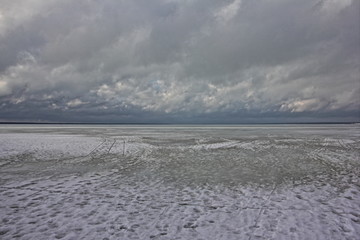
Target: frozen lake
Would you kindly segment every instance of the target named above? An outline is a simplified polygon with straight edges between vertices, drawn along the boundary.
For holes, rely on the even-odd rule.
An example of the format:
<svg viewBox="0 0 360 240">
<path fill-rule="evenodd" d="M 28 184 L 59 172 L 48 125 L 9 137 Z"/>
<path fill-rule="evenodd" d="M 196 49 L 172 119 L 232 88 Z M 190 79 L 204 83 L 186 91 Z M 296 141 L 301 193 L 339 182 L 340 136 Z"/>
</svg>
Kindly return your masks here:
<svg viewBox="0 0 360 240">
<path fill-rule="evenodd" d="M 344 125 L 226 125 L 205 126 L 145 125 L 0 125 L 0 239 L 205 239 L 359 239 L 360 233 L 360 143 L 360 124 Z"/>
</svg>

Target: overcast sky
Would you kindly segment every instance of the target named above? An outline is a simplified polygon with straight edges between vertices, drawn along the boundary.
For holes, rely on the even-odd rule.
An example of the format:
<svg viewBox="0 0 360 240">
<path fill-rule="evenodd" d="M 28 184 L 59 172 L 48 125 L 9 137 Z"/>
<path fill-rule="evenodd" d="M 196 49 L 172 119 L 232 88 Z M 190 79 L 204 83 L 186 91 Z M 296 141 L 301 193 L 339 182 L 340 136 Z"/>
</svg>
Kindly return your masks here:
<svg viewBox="0 0 360 240">
<path fill-rule="evenodd" d="M 360 1 L 352 0 L 156 0 L 0 0 L 0 121 L 99 122 L 140 123 L 226 123 L 360 121 Z"/>
</svg>

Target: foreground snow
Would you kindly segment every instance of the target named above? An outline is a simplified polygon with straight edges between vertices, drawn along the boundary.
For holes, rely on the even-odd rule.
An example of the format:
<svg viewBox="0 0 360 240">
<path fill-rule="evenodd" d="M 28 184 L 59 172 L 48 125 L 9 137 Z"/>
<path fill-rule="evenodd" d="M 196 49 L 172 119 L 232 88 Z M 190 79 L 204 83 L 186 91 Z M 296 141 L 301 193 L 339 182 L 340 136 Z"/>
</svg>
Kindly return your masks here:
<svg viewBox="0 0 360 240">
<path fill-rule="evenodd" d="M 67 127 L 45 126 L 34 127 L 24 126 L 0 126 L 0 239 L 234 239 L 357 239 L 360 234 L 359 130 L 356 125 L 277 126 L 187 127 L 159 126 L 155 127 L 79 126 Z"/>
</svg>

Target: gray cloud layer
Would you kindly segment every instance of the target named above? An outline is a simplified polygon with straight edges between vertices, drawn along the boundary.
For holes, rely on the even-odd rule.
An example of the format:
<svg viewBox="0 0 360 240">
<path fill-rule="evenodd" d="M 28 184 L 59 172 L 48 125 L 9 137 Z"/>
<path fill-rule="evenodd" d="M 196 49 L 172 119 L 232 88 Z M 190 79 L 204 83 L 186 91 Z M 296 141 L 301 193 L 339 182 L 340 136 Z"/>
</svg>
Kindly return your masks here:
<svg viewBox="0 0 360 240">
<path fill-rule="evenodd" d="M 354 0 L 280 0 L 266 1 L 236 0 L 226 1 L 204 0 L 135 0 L 131 1 L 105 0 L 62 0 L 0 0 L 0 120 L 34 121 L 151 122 L 242 122 L 359 121 L 360 91 L 360 36 L 359 17 L 360 1 Z"/>
</svg>

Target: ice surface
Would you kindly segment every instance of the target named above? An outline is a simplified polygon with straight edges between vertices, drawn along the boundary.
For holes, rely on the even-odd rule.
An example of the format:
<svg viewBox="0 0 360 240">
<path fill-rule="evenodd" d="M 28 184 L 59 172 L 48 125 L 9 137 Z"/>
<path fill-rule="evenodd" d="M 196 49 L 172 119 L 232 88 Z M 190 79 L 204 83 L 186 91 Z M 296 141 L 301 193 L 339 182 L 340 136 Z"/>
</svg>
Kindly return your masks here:
<svg viewBox="0 0 360 240">
<path fill-rule="evenodd" d="M 0 239 L 312 239 L 360 239 L 359 125 L 275 125 L 253 126 L 157 126 L 75 125 L 0 125 Z"/>
</svg>

